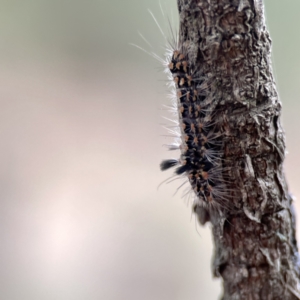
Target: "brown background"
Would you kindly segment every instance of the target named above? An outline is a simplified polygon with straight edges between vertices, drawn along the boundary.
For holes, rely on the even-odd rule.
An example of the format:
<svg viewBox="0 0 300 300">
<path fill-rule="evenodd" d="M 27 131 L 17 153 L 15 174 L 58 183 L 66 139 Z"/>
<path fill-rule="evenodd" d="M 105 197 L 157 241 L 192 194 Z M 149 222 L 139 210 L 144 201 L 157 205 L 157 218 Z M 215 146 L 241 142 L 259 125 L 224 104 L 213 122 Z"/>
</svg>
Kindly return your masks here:
<svg viewBox="0 0 300 300">
<path fill-rule="evenodd" d="M 196 224 L 188 203 L 181 196 L 181 191 L 173 195 L 180 182 L 157 186 L 172 173 L 161 173 L 158 166 L 161 160 L 171 156 L 161 145 L 172 140 L 161 135 L 167 134 L 161 125 L 168 114 L 162 107 L 169 102 L 167 96 L 166 79 L 158 62 L 128 43 L 134 43 L 163 56 L 165 41 L 147 9 L 151 9 L 167 34 L 168 28 L 167 17 L 162 15 L 158 0 L 84 0 L 7 0 L 1 2 L 0 21 L 0 154 L 1 199 L 0 222 L 0 299 L 9 300 L 148 300 L 217 299 L 221 290 L 220 281 L 212 279 L 210 268 L 212 248 L 209 226 L 202 228 Z M 275 1 L 267 0 L 266 5 L 268 23 L 274 43 L 274 68 L 283 106 L 283 121 L 287 136 L 288 155 L 285 164 L 290 190 L 300 198 L 299 115 L 300 62 L 299 57 L 299 0 Z M 177 24 L 176 0 L 161 0 L 163 10 L 173 24 Z M 150 42 L 153 49 L 142 40 L 137 31 L 141 32 Z"/>
</svg>

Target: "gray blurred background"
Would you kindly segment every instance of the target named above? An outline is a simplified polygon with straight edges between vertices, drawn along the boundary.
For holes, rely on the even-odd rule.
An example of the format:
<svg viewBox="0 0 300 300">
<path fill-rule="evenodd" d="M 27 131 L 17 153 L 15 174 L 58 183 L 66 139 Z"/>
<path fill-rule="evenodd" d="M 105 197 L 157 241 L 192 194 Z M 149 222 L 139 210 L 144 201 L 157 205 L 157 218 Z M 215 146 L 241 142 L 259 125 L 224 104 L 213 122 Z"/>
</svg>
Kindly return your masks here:
<svg viewBox="0 0 300 300">
<path fill-rule="evenodd" d="M 152 11 L 167 34 L 168 30 L 167 15 L 175 28 L 177 23 L 176 0 L 161 0 L 162 14 L 158 0 L 129 0 L 125 1 L 99 0 L 8 0 L 1 1 L 0 22 L 0 152 L 1 199 L 0 222 L 0 300 L 148 300 L 217 299 L 222 291 L 220 281 L 211 277 L 212 244 L 209 226 L 202 228 L 196 224 L 188 202 L 182 199 L 180 190 L 174 197 L 174 192 L 180 183 L 163 184 L 157 191 L 158 185 L 172 174 L 159 172 L 159 162 L 170 155 L 162 145 L 171 141 L 161 125 L 167 113 L 162 107 L 168 102 L 165 76 L 159 63 L 150 56 L 128 44 L 133 43 L 163 56 L 165 41 L 148 10 Z M 285 167 L 291 192 L 300 197 L 299 117 L 300 59 L 299 16 L 300 2 L 296 0 L 284 1 L 267 0 L 266 5 L 267 19 L 273 42 L 274 69 L 283 106 L 283 122 L 287 137 L 288 154 Z M 139 36 L 138 31 L 150 41 L 151 47 Z"/>
</svg>

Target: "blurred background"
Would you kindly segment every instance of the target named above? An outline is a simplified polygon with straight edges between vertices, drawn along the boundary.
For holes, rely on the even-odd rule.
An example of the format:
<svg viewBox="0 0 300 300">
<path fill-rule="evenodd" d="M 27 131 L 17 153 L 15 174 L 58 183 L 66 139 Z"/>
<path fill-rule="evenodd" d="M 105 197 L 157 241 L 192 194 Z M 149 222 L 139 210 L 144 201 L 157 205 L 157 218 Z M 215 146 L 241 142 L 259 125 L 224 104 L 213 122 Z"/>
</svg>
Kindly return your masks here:
<svg viewBox="0 0 300 300">
<path fill-rule="evenodd" d="M 93 0 L 5 0 L 1 2 L 0 21 L 0 184 L 1 188 L 0 233 L 0 300 L 148 300 L 217 299 L 221 292 L 220 280 L 213 279 L 211 274 L 212 244 L 209 226 L 200 228 L 191 213 L 190 203 L 182 199 L 180 191 L 174 195 L 179 182 L 158 185 L 172 174 L 159 172 L 159 162 L 170 155 L 162 145 L 171 141 L 161 125 L 166 115 L 163 105 L 168 104 L 166 80 L 159 62 L 130 44 L 135 44 L 163 56 L 165 41 L 148 10 L 152 11 L 167 35 L 169 18 L 175 28 L 178 21 L 176 0 L 161 0 L 162 12 L 158 0 L 129 0 L 125 1 Z M 283 106 L 283 122 L 287 137 L 288 154 L 285 167 L 291 192 L 300 198 L 299 115 L 300 62 L 298 53 L 300 45 L 298 29 L 300 2 L 296 0 L 284 1 L 267 0 L 265 4 L 268 24 L 273 41 L 273 56 L 275 73 Z M 148 39 L 150 46 L 142 39 L 138 32 Z M 300 205 L 296 202 L 298 212 Z"/>
</svg>

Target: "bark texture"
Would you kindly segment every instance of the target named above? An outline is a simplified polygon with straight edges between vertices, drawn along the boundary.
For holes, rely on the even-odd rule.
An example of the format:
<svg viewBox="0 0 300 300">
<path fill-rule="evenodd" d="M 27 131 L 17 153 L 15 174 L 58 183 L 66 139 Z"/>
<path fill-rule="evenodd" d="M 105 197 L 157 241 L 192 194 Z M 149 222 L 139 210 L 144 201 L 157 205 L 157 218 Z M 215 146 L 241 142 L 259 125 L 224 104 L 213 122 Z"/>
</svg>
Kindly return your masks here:
<svg viewBox="0 0 300 300">
<path fill-rule="evenodd" d="M 194 210 L 202 224 L 208 221 L 212 222 L 212 227 L 215 249 L 213 264 L 213 272 L 215 276 L 223 278 L 224 286 L 223 300 L 256 299 L 300 299 L 299 284 L 299 267 L 297 243 L 295 236 L 295 221 L 292 204 L 292 198 L 289 194 L 283 170 L 285 151 L 284 133 L 280 123 L 281 104 L 279 100 L 272 72 L 270 55 L 271 41 L 265 24 L 262 0 L 177 0 L 180 18 L 179 44 L 186 50 L 190 66 L 196 73 L 201 70 L 201 76 L 206 76 L 213 83 L 211 89 L 216 115 L 223 140 L 223 158 L 222 163 L 224 178 L 229 178 L 226 187 L 231 196 L 231 209 L 216 210 L 196 204 Z"/>
</svg>

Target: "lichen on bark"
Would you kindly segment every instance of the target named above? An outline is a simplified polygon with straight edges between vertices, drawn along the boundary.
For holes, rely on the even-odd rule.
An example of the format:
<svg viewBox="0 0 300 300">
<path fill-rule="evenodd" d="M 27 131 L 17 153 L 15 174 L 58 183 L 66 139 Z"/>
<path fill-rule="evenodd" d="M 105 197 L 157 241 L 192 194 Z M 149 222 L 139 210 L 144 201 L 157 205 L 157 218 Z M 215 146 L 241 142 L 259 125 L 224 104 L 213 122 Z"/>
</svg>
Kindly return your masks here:
<svg viewBox="0 0 300 300">
<path fill-rule="evenodd" d="M 213 272 L 215 276 L 223 278 L 224 293 L 222 299 L 300 299 L 299 284 L 299 267 L 298 252 L 295 234 L 295 220 L 293 210 L 292 198 L 289 194 L 283 170 L 283 163 L 285 155 L 285 146 L 284 133 L 280 123 L 281 106 L 273 77 L 271 63 L 271 40 L 265 24 L 263 4 L 261 0 L 177 0 L 180 19 L 179 43 L 186 51 L 191 69 L 201 71 L 201 75 L 209 77 L 211 83 L 211 95 L 223 142 L 222 166 L 224 178 L 228 178 L 226 185 L 231 201 L 230 208 L 216 210 L 196 204 L 194 210 L 202 224 L 211 222 L 215 247 L 213 263 Z"/>
</svg>

